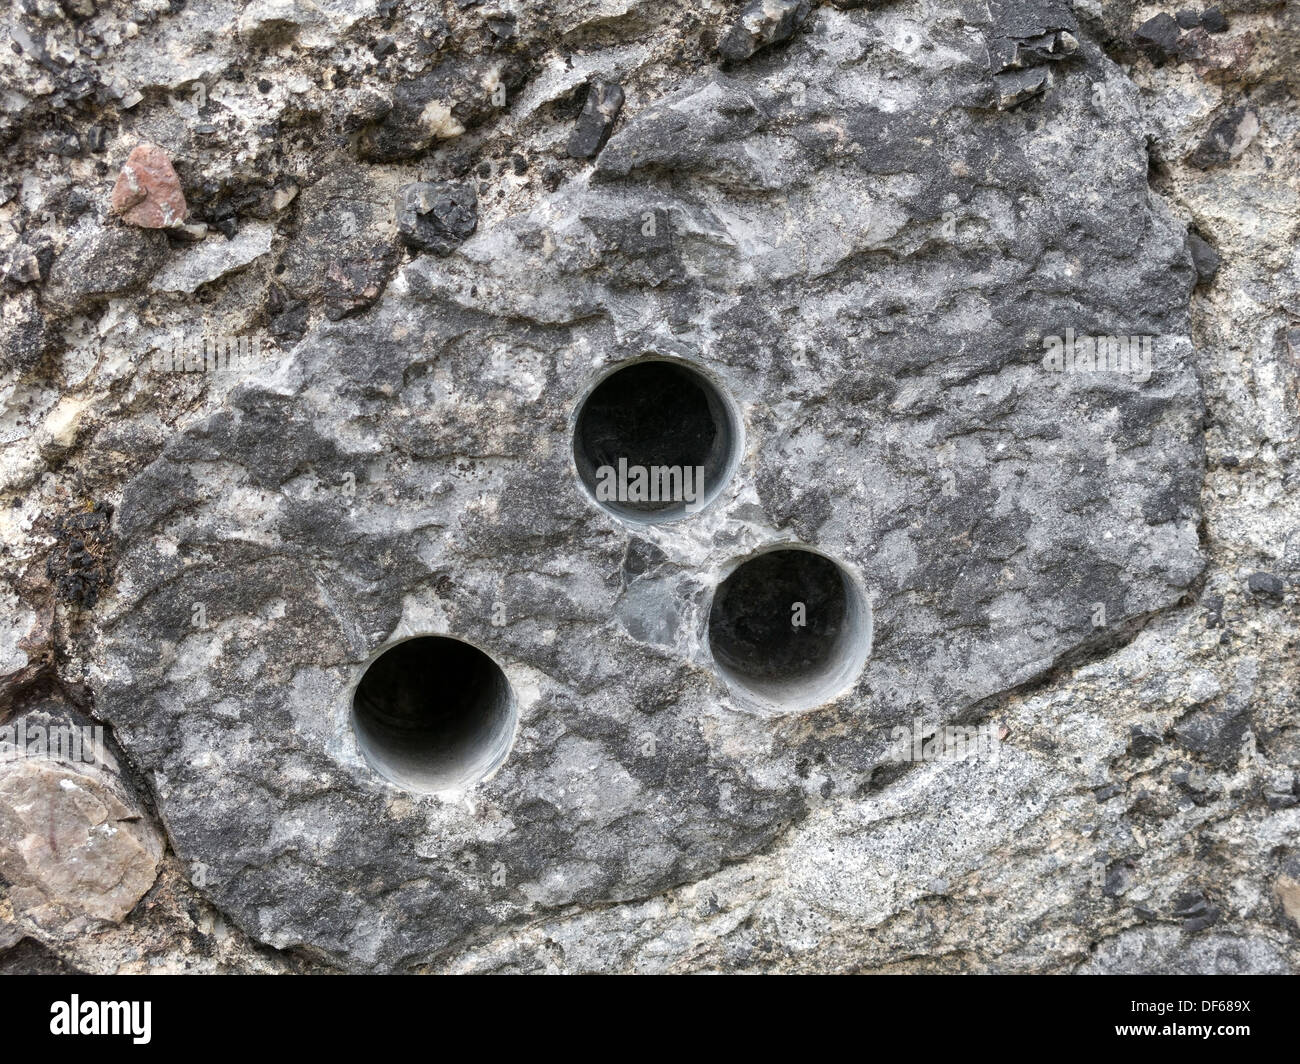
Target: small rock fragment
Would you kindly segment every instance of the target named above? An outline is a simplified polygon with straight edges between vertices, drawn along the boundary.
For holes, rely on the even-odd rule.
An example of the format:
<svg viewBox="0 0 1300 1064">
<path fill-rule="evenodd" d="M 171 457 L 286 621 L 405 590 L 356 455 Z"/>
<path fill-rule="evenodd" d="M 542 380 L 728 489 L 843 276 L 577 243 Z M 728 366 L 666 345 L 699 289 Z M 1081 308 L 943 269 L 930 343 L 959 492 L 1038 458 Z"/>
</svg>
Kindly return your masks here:
<svg viewBox="0 0 1300 1064">
<path fill-rule="evenodd" d="M 477 202 L 473 188 L 468 185 L 448 182 L 438 184 L 421 182 L 403 186 L 397 199 L 397 225 L 401 240 L 410 247 L 444 256 L 449 255 L 473 233 L 477 226 Z"/>
<path fill-rule="evenodd" d="M 1188 158 L 1191 164 L 1204 170 L 1227 163 L 1241 155 L 1251 144 L 1260 130 L 1260 117 L 1250 107 L 1236 107 L 1217 119 Z"/>
<path fill-rule="evenodd" d="M 92 224 L 82 228 L 54 262 L 45 294 L 51 303 L 64 309 L 83 310 L 99 301 L 124 294 L 141 286 L 154 274 L 166 256 L 169 245 L 163 233 L 115 226 L 101 226 Z"/>
<path fill-rule="evenodd" d="M 1050 68 L 1043 66 L 1024 70 L 1014 70 L 994 76 L 996 103 L 998 110 L 1007 110 L 1043 93 L 1054 80 Z"/>
<path fill-rule="evenodd" d="M 1217 922 L 1220 914 L 1218 908 L 1211 903 L 1201 890 L 1182 894 L 1174 900 L 1173 916 L 1183 920 L 1182 929 L 1189 932 L 1204 930 Z"/>
<path fill-rule="evenodd" d="M 1177 22 L 1173 16 L 1167 13 L 1161 13 L 1146 21 L 1139 26 L 1134 35 L 1135 44 L 1156 62 L 1170 57 L 1177 53 L 1180 30 Z"/>
<path fill-rule="evenodd" d="M 382 294 L 395 263 L 393 254 L 385 254 L 380 257 L 347 261 L 335 260 L 328 269 L 325 302 L 326 317 L 334 321 L 362 312 L 374 304 Z"/>
<path fill-rule="evenodd" d="M 1191 29 L 1200 25 L 1201 17 L 1194 9 L 1179 9 L 1175 15 L 1175 19 L 1179 27 L 1183 29 Z"/>
<path fill-rule="evenodd" d="M 89 510 L 58 515 L 52 529 L 57 540 L 46 560 L 46 573 L 60 598 L 75 606 L 90 609 L 95 606 L 103 589 L 112 582 L 113 558 L 111 520 L 114 507 L 100 501 Z"/>
<path fill-rule="evenodd" d="M 187 211 L 186 202 L 170 158 L 163 148 L 150 144 L 142 144 L 133 149 L 118 177 L 112 192 L 111 203 L 112 214 L 120 215 L 124 222 L 143 228 L 158 229 L 183 224 Z"/>
<path fill-rule="evenodd" d="M 8 722 L 0 730 L 0 827 L 7 842 L 0 850 L 0 872 L 11 885 L 10 896 L 16 916 L 57 936 L 74 935 L 105 922 L 121 922 L 154 882 L 163 853 L 163 839 L 127 782 L 103 728 L 53 699 Z"/>
<path fill-rule="evenodd" d="M 571 158 L 588 159 L 595 157 L 608 139 L 624 101 L 624 93 L 619 83 L 596 80 L 591 83 L 586 102 L 569 139 L 567 149 Z"/>
<path fill-rule="evenodd" d="M 1198 284 L 1208 284 L 1212 282 L 1217 274 L 1221 263 L 1221 258 L 1211 245 L 1195 233 L 1188 233 L 1188 246 L 1198 278 Z"/>
<path fill-rule="evenodd" d="M 752 0 L 719 44 L 718 52 L 728 62 L 743 62 L 764 47 L 789 39 L 811 11 L 809 0 Z"/>
<path fill-rule="evenodd" d="M 41 280 L 40 263 L 35 250 L 27 244 L 19 244 L 12 251 L 4 267 L 4 280 L 16 284 L 25 284 Z"/>
<path fill-rule="evenodd" d="M 1258 115 L 1252 108 L 1238 107 L 1230 110 L 1215 121 L 1203 139 L 1189 157 L 1189 161 L 1198 168 L 1205 169 L 1231 161 L 1243 154 L 1260 130 Z"/>
<path fill-rule="evenodd" d="M 27 371 L 38 365 L 57 339 L 57 331 L 41 309 L 34 289 L 24 289 L 0 302 L 0 372 L 7 372 L 12 369 Z"/>
<path fill-rule="evenodd" d="M 191 293 L 201 286 L 247 265 L 270 250 L 274 231 L 273 225 L 265 224 L 249 224 L 232 239 L 214 236 L 199 243 L 172 261 L 155 276 L 150 286 L 152 290 Z"/>
<path fill-rule="evenodd" d="M 1266 572 L 1257 572 L 1249 576 L 1247 583 L 1251 593 L 1269 598 L 1281 599 L 1284 593 L 1285 583 L 1274 574 Z"/>
<path fill-rule="evenodd" d="M 1210 33 L 1217 34 L 1227 32 L 1229 23 L 1219 7 L 1215 6 L 1206 9 L 1201 16 L 1201 26 Z"/>
<path fill-rule="evenodd" d="M 270 308 L 271 316 L 268 329 L 272 336 L 279 340 L 295 342 L 305 334 L 309 320 L 310 306 L 305 300 L 286 299 L 281 295 L 277 300 L 274 289 Z"/>
</svg>

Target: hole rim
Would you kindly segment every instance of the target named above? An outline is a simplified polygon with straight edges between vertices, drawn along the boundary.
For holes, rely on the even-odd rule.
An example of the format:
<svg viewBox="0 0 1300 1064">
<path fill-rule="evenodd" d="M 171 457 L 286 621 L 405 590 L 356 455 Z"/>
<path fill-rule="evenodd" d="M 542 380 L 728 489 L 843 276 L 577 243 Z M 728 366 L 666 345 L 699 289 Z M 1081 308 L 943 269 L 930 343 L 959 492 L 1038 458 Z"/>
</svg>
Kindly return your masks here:
<svg viewBox="0 0 1300 1064">
<path fill-rule="evenodd" d="M 443 632 L 424 631 L 408 633 L 388 640 L 374 650 L 354 671 L 354 676 L 343 695 L 349 734 L 356 754 L 367 769 L 391 786 L 407 793 L 419 795 L 460 795 L 491 779 L 503 766 L 513 751 L 521 727 L 519 698 L 505 666 L 483 646 L 474 640 Z M 393 769 L 389 760 L 373 752 L 373 742 L 367 740 L 363 726 L 359 726 L 356 695 L 364 679 L 376 662 L 399 646 L 424 639 L 454 642 L 476 651 L 494 668 L 501 687 L 496 705 L 502 712 L 504 725 L 493 732 L 493 740 L 486 745 L 487 754 L 472 761 L 454 778 L 444 778 L 435 783 L 427 776 L 422 779 Z"/>
<path fill-rule="evenodd" d="M 743 707 L 770 716 L 804 713 L 829 705 L 848 694 L 856 687 L 871 656 L 874 642 L 874 610 L 858 568 L 821 548 L 794 540 L 783 540 L 767 544 L 746 554 L 731 558 L 718 569 L 703 612 L 703 629 L 701 642 L 715 677 L 729 697 Z M 771 684 L 756 684 L 720 661 L 713 648 L 712 627 L 713 608 L 721 586 L 744 566 L 763 555 L 792 551 L 816 555 L 831 563 L 840 577 L 844 593 L 846 624 L 831 655 L 831 663 L 809 680 L 798 680 L 784 697 L 773 697 Z"/>
<path fill-rule="evenodd" d="M 655 527 L 676 524 L 701 515 L 716 503 L 732 483 L 745 451 L 745 426 L 740 406 L 733 398 L 721 377 L 701 364 L 679 356 L 649 352 L 606 365 L 596 371 L 572 407 L 568 421 L 569 442 L 568 451 L 570 471 L 576 483 L 579 495 L 599 511 L 635 528 Z M 723 416 L 714 420 L 723 431 L 727 440 L 726 459 L 714 483 L 693 510 L 686 510 L 685 505 L 657 511 L 641 511 L 626 509 L 600 501 L 584 477 L 578 455 L 578 427 L 587 404 L 592 395 L 613 376 L 635 366 L 652 362 L 668 364 L 698 379 L 710 408 Z"/>
</svg>

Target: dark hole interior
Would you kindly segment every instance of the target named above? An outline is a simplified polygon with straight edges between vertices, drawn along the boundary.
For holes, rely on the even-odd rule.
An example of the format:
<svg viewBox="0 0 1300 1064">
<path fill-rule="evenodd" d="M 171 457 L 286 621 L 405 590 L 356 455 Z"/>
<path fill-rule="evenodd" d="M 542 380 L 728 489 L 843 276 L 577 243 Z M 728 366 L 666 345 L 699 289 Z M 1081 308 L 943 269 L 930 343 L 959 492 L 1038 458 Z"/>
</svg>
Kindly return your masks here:
<svg viewBox="0 0 1300 1064">
<path fill-rule="evenodd" d="M 834 562 L 818 554 L 803 550 L 785 549 L 761 554 L 743 563 L 715 590 L 709 618 L 709 642 L 716 662 L 743 682 L 756 687 L 772 687 L 820 677 L 834 664 L 843 643 L 848 607 L 845 579 Z M 795 626 L 795 603 L 802 603 L 804 626 Z"/>
<path fill-rule="evenodd" d="M 359 744 L 370 763 L 394 782 L 429 789 L 452 786 L 486 773 L 497 763 L 509 745 L 513 728 L 511 694 L 505 675 L 492 659 L 475 647 L 453 638 L 428 636 L 409 639 L 391 648 L 369 666 L 353 696 L 353 720 Z"/>
<path fill-rule="evenodd" d="M 629 466 L 704 468 L 704 487 L 700 493 L 705 499 L 725 475 L 733 445 L 733 434 L 723 401 L 711 383 L 703 376 L 683 366 L 661 360 L 635 363 L 611 374 L 592 391 L 579 411 L 574 442 L 575 459 L 580 478 L 595 496 L 597 471 L 602 465 L 617 469 L 621 457 Z M 683 512 L 685 508 L 679 500 L 603 502 L 612 510 L 633 515 L 664 515 Z"/>
</svg>

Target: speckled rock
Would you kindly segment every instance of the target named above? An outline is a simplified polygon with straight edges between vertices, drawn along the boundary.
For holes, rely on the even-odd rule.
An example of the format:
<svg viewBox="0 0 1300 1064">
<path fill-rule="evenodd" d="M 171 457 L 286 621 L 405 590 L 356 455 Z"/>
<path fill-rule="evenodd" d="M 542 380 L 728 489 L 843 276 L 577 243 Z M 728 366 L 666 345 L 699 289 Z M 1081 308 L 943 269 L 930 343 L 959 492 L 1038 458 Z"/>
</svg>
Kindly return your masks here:
<svg viewBox="0 0 1300 1064">
<path fill-rule="evenodd" d="M 119 923 L 155 881 L 164 848 L 161 835 L 139 803 L 104 735 L 104 728 L 58 703 L 48 703 L 6 721 L 0 729 L 0 826 L 8 843 L 0 852 L 0 871 L 9 884 L 9 898 L 20 921 L 55 937 L 69 938 L 100 922 Z"/>
<path fill-rule="evenodd" d="M 1140 47 L 1138 29 L 1163 10 L 1134 0 L 938 4 L 909 0 L 834 0 L 735 64 L 718 54 L 748 5 L 589 0 L 494 5 L 417 0 L 154 4 L 15 4 L 0 57 L 0 223 L 0 543 L 0 713 L 29 713 L 56 691 L 122 728 L 125 804 L 168 836 L 153 884 L 119 922 L 84 915 L 98 886 L 78 881 L 39 924 L 40 896 L 0 875 L 0 971 L 913 972 L 1299 972 L 1300 590 L 1299 66 L 1300 10 L 1248 0 L 1177 16 L 1168 49 Z M 658 524 L 593 501 L 573 443 L 601 372 L 645 355 L 696 367 L 717 393 L 701 402 L 715 441 L 704 508 Z M 472 640 L 512 687 L 474 764 L 414 778 L 353 724 L 354 682 L 395 639 L 432 631 Z M 828 681 L 764 699 L 744 684 L 748 613 L 711 608 L 745 586 L 732 565 L 779 541 L 832 554 L 858 595 L 847 649 Z M 168 146 L 191 223 L 160 233 L 106 219 L 119 164 L 142 142 Z M 472 186 L 475 233 L 434 259 L 401 240 L 393 207 L 404 185 Z M 176 341 L 257 340 L 264 356 L 247 372 L 157 372 L 151 357 Z M 624 105 L 594 163 L 567 150 L 593 82 L 620 84 Z M 271 250 L 231 270 L 211 250 L 264 225 Z M 104 540 L 78 544 L 60 518 L 118 506 Z M 1101 348 L 1153 357 L 1122 372 L 1063 372 Z M 207 259 L 219 273 L 188 291 L 149 284 Z M 430 689 L 458 691 L 458 673 L 424 664 Z M 619 444 L 617 416 L 590 429 L 596 449 Z M 52 809 L 65 797 L 52 775 L 28 794 Z M 795 654 L 756 664 L 779 681 Z M 814 597 L 804 634 L 827 630 Z M 7 833 L 0 860 L 24 867 Z"/>
<path fill-rule="evenodd" d="M 151 779 L 179 853 L 208 867 L 207 892 L 253 935 L 273 944 L 305 943 L 351 968 L 394 968 L 434 959 L 466 937 L 556 906 L 618 902 L 661 892 L 774 844 L 825 795 L 857 793 L 888 758 L 891 730 L 922 714 L 952 722 L 1180 598 L 1199 573 L 1200 396 L 1187 331 L 1193 272 L 1184 232 L 1147 193 L 1142 139 L 1130 124 L 1102 122 L 1088 101 L 1099 79 L 1124 100 L 1124 81 L 1096 49 L 1083 48 L 1035 118 L 981 116 L 963 105 L 989 78 L 987 44 L 946 21 L 931 28 L 952 60 L 941 72 L 897 54 L 899 90 L 890 111 L 876 110 L 860 79 L 866 23 L 828 17 L 759 71 L 701 75 L 632 118 L 600 154 L 593 180 L 567 185 L 527 214 L 479 231 L 452 256 L 410 264 L 368 317 L 311 332 L 272 378 L 247 381 L 226 407 L 174 440 L 123 496 L 121 596 L 107 616 L 99 705 Z M 745 446 L 720 497 L 701 514 L 668 526 L 629 526 L 592 503 L 572 473 L 567 412 L 600 370 L 648 353 L 701 367 L 740 410 Z M 871 602 L 871 660 L 842 694 L 800 713 L 757 708 L 713 669 L 702 633 L 711 589 L 736 558 L 791 539 L 817 547 L 859 579 Z M 370 769 L 350 725 L 348 690 L 369 658 L 398 635 L 447 633 L 489 649 L 519 696 L 520 730 L 499 772 L 474 788 L 436 796 L 402 793 Z M 1066 332 L 1155 336 L 1152 376 L 1054 374 L 1043 368 L 1044 338 Z M 799 100 L 788 81 L 814 68 L 827 73 Z M 193 604 L 203 603 L 208 628 L 192 629 Z M 629 571 L 628 557 L 648 550 L 655 561 Z"/>
</svg>

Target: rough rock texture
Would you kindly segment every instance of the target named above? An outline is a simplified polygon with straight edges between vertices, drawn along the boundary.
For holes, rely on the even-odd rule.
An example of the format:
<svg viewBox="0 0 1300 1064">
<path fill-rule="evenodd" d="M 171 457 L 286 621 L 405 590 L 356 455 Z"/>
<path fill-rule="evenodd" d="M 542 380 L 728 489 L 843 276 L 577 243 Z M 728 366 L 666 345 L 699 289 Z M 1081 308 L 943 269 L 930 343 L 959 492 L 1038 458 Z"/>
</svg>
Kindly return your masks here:
<svg viewBox="0 0 1300 1064">
<path fill-rule="evenodd" d="M 1300 971 L 1300 749 L 1297 642 L 1300 281 L 1294 3 L 1228 3 L 1190 25 L 1136 2 L 654 5 L 636 0 L 535 5 L 212 3 L 168 10 L 101 3 L 76 34 L 60 10 L 13 8 L 18 49 L 0 59 L 9 101 L 0 129 L 20 168 L 4 192 L 5 335 L 17 338 L 0 381 L 5 591 L 0 711 L 25 711 L 53 685 L 75 691 L 120 744 L 141 832 L 165 833 L 168 851 L 139 903 L 90 883 L 77 902 L 102 917 L 72 933 L 26 918 L 30 897 L 8 871 L 0 885 L 0 963 L 8 970 L 396 970 Z M 689 362 L 716 380 L 743 422 L 743 447 L 721 495 L 702 513 L 669 525 L 629 525 L 596 506 L 573 473 L 571 420 L 578 400 L 607 367 L 646 354 Z M 843 563 L 870 599 L 870 658 L 847 691 L 804 712 L 757 706 L 715 671 L 704 633 L 712 590 L 738 558 L 785 541 L 811 545 Z M 386 783 L 360 753 L 348 714 L 351 689 L 371 655 L 400 635 L 431 632 L 472 640 L 502 665 L 518 700 L 519 730 L 499 771 L 457 794 L 414 794 Z M 168 154 L 194 224 L 165 236 L 110 216 L 113 178 L 141 143 Z M 1049 373 L 1044 346 L 1064 336 L 1152 337 L 1150 373 Z M 158 372 L 156 356 L 178 336 L 273 337 L 240 373 Z M 895 728 L 991 724 L 998 756 L 898 762 Z M 452 182 L 472 189 L 477 221 L 419 241 L 429 210 L 402 213 L 399 189 Z M 593 83 L 622 86 L 622 114 L 591 162 L 569 151 Z M 114 512 L 110 537 L 73 549 L 66 533 L 78 514 Z M 95 596 L 60 593 L 63 571 L 93 576 Z"/>
<path fill-rule="evenodd" d="M 9 900 L 18 923 L 56 937 L 71 938 L 98 922 L 119 923 L 155 881 L 164 845 L 159 831 L 145 813 L 130 783 L 124 780 L 117 758 L 87 719 L 56 703 L 47 703 L 5 723 L 20 732 L 0 733 L 0 827 L 7 844 L 0 852 L 0 872 L 9 885 Z"/>
<path fill-rule="evenodd" d="M 176 173 L 166 152 L 156 145 L 140 145 L 133 150 L 124 165 L 111 194 L 111 211 L 128 224 L 151 229 L 169 228 L 183 223 L 188 209 Z"/>
</svg>

